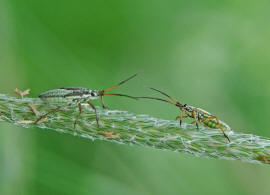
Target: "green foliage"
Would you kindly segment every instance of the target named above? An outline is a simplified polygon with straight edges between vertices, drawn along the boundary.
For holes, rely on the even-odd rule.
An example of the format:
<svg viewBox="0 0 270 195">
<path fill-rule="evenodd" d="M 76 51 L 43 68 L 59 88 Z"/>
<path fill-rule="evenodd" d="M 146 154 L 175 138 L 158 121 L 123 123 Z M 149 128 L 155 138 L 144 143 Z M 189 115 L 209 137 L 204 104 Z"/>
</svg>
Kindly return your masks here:
<svg viewBox="0 0 270 195">
<path fill-rule="evenodd" d="M 153 118 L 147 115 L 135 115 L 126 111 L 108 110 L 97 108 L 97 112 L 100 119 L 100 127 L 97 126 L 95 119 L 95 114 L 93 110 L 87 109 L 88 114 L 84 114 L 80 117 L 75 130 L 73 127 L 73 120 L 77 117 L 78 113 L 74 111 L 77 107 L 76 102 L 74 105 L 58 111 L 49 116 L 49 119 L 37 125 L 41 128 L 58 131 L 58 132 L 71 134 L 93 140 L 105 140 L 114 142 L 120 144 L 136 145 L 158 149 L 189 153 L 193 155 L 220 159 L 235 160 L 240 160 L 252 163 L 266 163 L 270 164 L 270 139 L 260 137 L 249 134 L 244 134 L 232 132 L 230 134 L 231 143 L 227 143 L 227 139 L 224 138 L 220 130 L 216 129 L 202 128 L 198 131 L 194 125 L 183 124 L 180 128 L 178 122 Z M 32 104 L 39 110 L 46 113 L 50 110 L 50 106 L 38 99 L 17 99 L 4 95 L 0 95 L 1 120 L 25 127 L 35 127 L 33 123 L 37 118 L 29 105 Z M 59 104 L 54 104 L 54 106 L 59 106 Z"/>
</svg>

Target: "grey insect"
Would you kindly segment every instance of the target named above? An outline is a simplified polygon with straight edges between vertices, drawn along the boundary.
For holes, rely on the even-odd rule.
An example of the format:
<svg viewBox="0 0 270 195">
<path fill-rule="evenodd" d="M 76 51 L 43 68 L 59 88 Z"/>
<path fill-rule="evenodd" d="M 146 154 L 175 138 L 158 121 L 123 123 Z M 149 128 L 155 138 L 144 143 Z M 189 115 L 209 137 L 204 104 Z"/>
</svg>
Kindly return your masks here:
<svg viewBox="0 0 270 195">
<path fill-rule="evenodd" d="M 136 98 L 128 95 L 116 93 L 106 93 L 109 91 L 123 84 L 129 80 L 137 76 L 137 73 L 110 88 L 103 90 L 98 91 L 80 87 L 69 87 L 65 88 L 65 87 L 57 89 L 50 90 L 40 94 L 39 97 L 43 100 L 56 100 L 60 102 L 68 102 L 68 104 L 63 106 L 60 106 L 39 117 L 33 124 L 37 124 L 40 120 L 44 118 L 48 115 L 66 107 L 70 106 L 74 103 L 78 103 L 79 113 L 74 122 L 74 128 L 75 128 L 78 120 L 82 112 L 82 108 L 81 104 L 82 102 L 86 102 L 95 112 L 97 125 L 99 126 L 99 121 L 95 106 L 89 101 L 101 98 L 101 103 L 103 108 L 105 108 L 103 97 L 107 95 L 121 96 L 136 99 L 138 98 Z"/>
<path fill-rule="evenodd" d="M 212 128 L 220 129 L 225 137 L 230 143 L 230 141 L 229 137 L 225 134 L 224 129 L 226 130 L 230 130 L 231 132 L 231 127 L 224 122 L 218 119 L 217 117 L 210 113 L 200 108 L 197 108 L 186 104 L 182 104 L 178 101 L 171 97 L 165 93 L 159 90 L 154 88 L 149 88 L 151 89 L 158 92 L 167 97 L 171 100 L 171 101 L 160 98 L 152 97 L 136 97 L 138 98 L 142 98 L 158 100 L 172 104 L 176 106 L 180 109 L 180 115 L 176 117 L 176 119 L 180 119 L 180 125 L 181 127 L 183 117 L 184 118 L 193 118 L 194 120 L 193 124 L 196 124 L 197 129 L 199 128 L 198 123 L 199 122 L 200 122 L 209 127 Z M 183 114 L 184 112 L 185 116 Z"/>
</svg>

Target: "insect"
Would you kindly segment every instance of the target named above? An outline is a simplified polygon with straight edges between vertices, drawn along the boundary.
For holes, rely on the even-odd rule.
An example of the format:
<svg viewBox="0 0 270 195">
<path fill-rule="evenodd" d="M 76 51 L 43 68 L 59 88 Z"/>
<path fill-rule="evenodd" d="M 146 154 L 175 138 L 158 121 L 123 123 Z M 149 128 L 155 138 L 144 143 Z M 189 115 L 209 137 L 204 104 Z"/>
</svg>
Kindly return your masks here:
<svg viewBox="0 0 270 195">
<path fill-rule="evenodd" d="M 181 127 L 183 117 L 184 118 L 192 118 L 195 120 L 191 123 L 196 125 L 197 129 L 199 128 L 198 123 L 199 122 L 200 122 L 209 127 L 212 128 L 220 129 L 225 137 L 230 143 L 230 141 L 229 137 L 225 134 L 224 129 L 227 130 L 231 130 L 231 127 L 222 121 L 220 121 L 217 117 L 210 113 L 200 108 L 197 108 L 186 104 L 182 104 L 178 101 L 171 97 L 165 93 L 157 89 L 149 87 L 153 90 L 156 91 L 169 98 L 171 101 L 160 98 L 150 97 L 138 97 L 136 98 L 141 98 L 152 99 L 166 102 L 174 105 L 180 108 L 180 115 L 176 117 L 176 120 L 180 119 L 180 125 Z"/>
<path fill-rule="evenodd" d="M 33 124 L 37 124 L 40 120 L 44 118 L 48 115 L 64 108 L 70 106 L 74 103 L 77 103 L 79 111 L 79 113 L 74 122 L 74 128 L 75 128 L 78 120 L 82 112 L 82 108 L 81 104 L 82 102 L 86 102 L 95 112 L 97 125 L 99 126 L 99 121 L 95 106 L 89 101 L 101 98 L 101 102 L 103 109 L 107 108 L 105 107 L 103 97 L 106 95 L 122 96 L 130 98 L 137 99 L 136 97 L 129 96 L 129 95 L 114 93 L 106 93 L 109 91 L 123 84 L 129 80 L 137 76 L 137 73 L 113 86 L 110 88 L 103 90 L 97 91 L 99 90 L 91 90 L 86 88 L 78 87 L 72 87 L 62 88 L 50 90 L 40 94 L 39 97 L 43 100 L 56 100 L 59 102 L 66 102 L 69 104 L 62 106 L 60 106 L 54 109 L 39 117 Z"/>
</svg>

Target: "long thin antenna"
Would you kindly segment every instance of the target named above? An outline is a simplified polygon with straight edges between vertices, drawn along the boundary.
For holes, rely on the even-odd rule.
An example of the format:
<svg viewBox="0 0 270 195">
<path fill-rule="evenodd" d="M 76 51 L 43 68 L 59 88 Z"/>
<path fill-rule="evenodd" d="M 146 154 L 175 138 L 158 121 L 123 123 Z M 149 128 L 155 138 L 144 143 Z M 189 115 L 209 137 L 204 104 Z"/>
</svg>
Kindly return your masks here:
<svg viewBox="0 0 270 195">
<path fill-rule="evenodd" d="M 137 101 L 138 97 L 135 97 L 123 94 L 113 93 L 104 93 L 104 95 L 108 95 L 121 96 L 130 98 L 135 99 L 136 99 Z"/>
<path fill-rule="evenodd" d="M 176 100 L 167 94 L 166 93 L 154 88 L 150 87 L 148 87 L 148 88 L 158 92 L 164 95 L 170 99 L 175 102 L 178 102 Z"/>
<path fill-rule="evenodd" d="M 144 96 L 142 97 L 137 97 L 135 98 L 142 99 L 152 99 L 165 102 L 175 105 L 177 104 L 168 100 L 165 100 L 161 98 L 150 97 Z"/>
<path fill-rule="evenodd" d="M 112 87 L 105 90 L 104 91 L 106 92 L 111 90 L 123 84 L 133 78 L 137 76 L 139 74 L 137 73 L 128 78 L 122 81 L 116 85 L 115 85 Z"/>
</svg>

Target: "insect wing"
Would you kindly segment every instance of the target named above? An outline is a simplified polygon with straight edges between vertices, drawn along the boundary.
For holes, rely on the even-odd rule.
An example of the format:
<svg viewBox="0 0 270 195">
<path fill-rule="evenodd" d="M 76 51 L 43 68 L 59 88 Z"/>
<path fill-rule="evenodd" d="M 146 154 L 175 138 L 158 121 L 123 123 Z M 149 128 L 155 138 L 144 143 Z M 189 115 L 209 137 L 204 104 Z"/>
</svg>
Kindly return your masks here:
<svg viewBox="0 0 270 195">
<path fill-rule="evenodd" d="M 91 94 L 91 90 L 87 89 L 88 88 L 76 87 L 70 87 L 64 88 L 64 87 L 59 89 L 64 90 L 71 91 L 63 96 L 65 97 L 63 98 L 70 98 L 77 99 L 75 98 L 79 99 L 85 97 L 91 97 L 90 92 Z"/>
<path fill-rule="evenodd" d="M 75 91 L 87 91 L 88 89 L 87 88 L 77 87 L 61 87 L 60 89 L 70 90 Z"/>
<path fill-rule="evenodd" d="M 68 94 L 72 93 L 73 92 L 68 90 L 62 89 L 52 89 L 54 90 L 49 90 L 40 94 L 39 97 L 42 98 L 48 98 L 63 97 Z"/>
<path fill-rule="evenodd" d="M 52 102 L 64 102 L 72 100 L 77 98 L 81 98 L 82 94 L 80 89 L 78 88 L 79 90 L 61 89 L 56 89 L 50 90 L 40 94 L 39 97 L 40 98 L 44 100 L 46 100 Z"/>
<path fill-rule="evenodd" d="M 203 112 L 202 113 L 207 115 L 212 116 L 212 114 L 200 108 L 196 108 L 199 112 Z"/>
<path fill-rule="evenodd" d="M 230 130 L 231 132 L 232 129 L 229 125 L 224 122 L 220 120 L 219 121 L 224 130 Z"/>
</svg>

